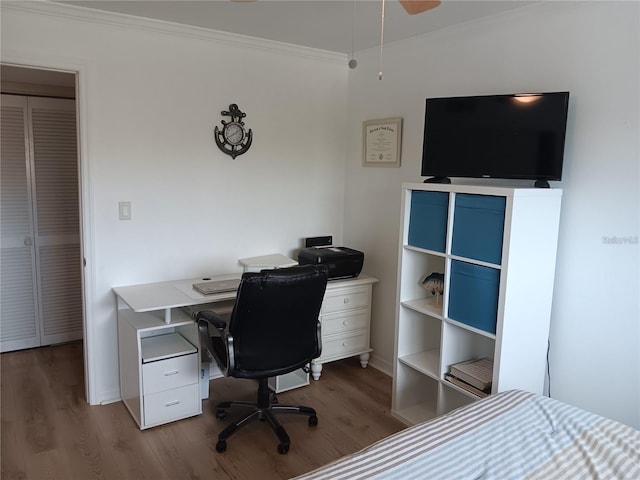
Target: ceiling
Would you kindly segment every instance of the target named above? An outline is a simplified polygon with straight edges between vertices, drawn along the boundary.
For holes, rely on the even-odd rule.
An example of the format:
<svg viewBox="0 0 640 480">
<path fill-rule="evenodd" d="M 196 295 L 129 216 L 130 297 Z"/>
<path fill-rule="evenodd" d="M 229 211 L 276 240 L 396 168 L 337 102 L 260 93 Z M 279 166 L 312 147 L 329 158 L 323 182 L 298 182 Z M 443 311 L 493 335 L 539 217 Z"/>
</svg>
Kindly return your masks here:
<svg viewBox="0 0 640 480">
<path fill-rule="evenodd" d="M 347 54 L 351 52 L 379 46 L 381 37 L 381 24 L 382 0 L 263 0 L 251 1 L 205 0 L 196 1 L 188 0 L 91 0 L 87 1 L 59 1 L 66 4 L 171 22 L 266 39 Z M 536 1 L 506 0 L 444 0 L 437 8 L 412 16 L 408 15 L 397 0 L 385 0 L 384 31 L 384 43 L 392 42 L 481 18 L 495 15 L 531 4 Z"/>
</svg>

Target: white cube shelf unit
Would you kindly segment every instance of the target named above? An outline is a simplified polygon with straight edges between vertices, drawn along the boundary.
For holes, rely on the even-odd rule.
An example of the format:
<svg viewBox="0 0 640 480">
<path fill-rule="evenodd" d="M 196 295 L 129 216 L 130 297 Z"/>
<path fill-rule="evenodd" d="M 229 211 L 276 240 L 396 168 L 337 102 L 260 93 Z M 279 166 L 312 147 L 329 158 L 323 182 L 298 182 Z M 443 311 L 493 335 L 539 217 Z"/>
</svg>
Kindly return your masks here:
<svg viewBox="0 0 640 480">
<path fill-rule="evenodd" d="M 407 424 L 414 424 L 446 413 L 480 398 L 443 379 L 452 364 L 486 356 L 494 359 L 491 394 L 516 388 L 543 394 L 562 190 L 556 189 L 496 187 L 464 185 L 411 183 L 402 185 L 402 212 L 399 253 L 392 414 Z M 421 280 L 430 273 L 444 273 L 443 296 L 435 296 L 421 285 Z"/>
</svg>

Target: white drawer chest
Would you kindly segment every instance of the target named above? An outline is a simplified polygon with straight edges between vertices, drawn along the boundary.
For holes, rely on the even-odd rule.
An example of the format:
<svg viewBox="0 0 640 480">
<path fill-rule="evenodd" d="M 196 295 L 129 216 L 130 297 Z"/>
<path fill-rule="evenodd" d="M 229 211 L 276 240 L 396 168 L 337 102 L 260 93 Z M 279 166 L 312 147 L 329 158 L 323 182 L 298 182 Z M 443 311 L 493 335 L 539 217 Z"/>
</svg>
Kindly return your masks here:
<svg viewBox="0 0 640 480">
<path fill-rule="evenodd" d="M 322 352 L 320 357 L 312 361 L 311 370 L 314 380 L 319 380 L 323 364 L 352 356 L 359 355 L 361 364 L 363 368 L 367 366 L 371 350 L 370 345 L 370 327 L 372 287 L 378 280 L 365 274 L 361 274 L 358 278 L 339 280 L 333 280 L 328 283 L 320 314 L 322 338 Z"/>
</svg>

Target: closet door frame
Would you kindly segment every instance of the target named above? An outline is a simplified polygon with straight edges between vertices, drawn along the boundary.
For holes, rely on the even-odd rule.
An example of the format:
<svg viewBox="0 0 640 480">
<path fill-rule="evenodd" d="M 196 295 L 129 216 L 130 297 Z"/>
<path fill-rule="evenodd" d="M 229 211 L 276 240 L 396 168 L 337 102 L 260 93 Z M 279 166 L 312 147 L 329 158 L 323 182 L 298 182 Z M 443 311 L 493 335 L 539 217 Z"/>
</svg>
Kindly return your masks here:
<svg viewBox="0 0 640 480">
<path fill-rule="evenodd" d="M 81 254 L 83 259 L 82 284 L 84 340 L 83 338 L 85 382 L 85 393 L 87 402 L 93 406 L 105 402 L 106 396 L 99 388 L 97 380 L 101 365 L 96 355 L 94 315 L 95 279 L 94 275 L 93 242 L 93 225 L 91 211 L 91 199 L 89 165 L 87 149 L 88 141 L 88 110 L 86 105 L 88 72 L 92 62 L 85 58 L 56 57 L 55 55 L 43 55 L 37 51 L 3 49 L 3 64 L 35 69 L 48 69 L 73 74 L 76 78 L 76 118 L 78 133 L 78 151 L 80 194 L 80 216 Z"/>
</svg>

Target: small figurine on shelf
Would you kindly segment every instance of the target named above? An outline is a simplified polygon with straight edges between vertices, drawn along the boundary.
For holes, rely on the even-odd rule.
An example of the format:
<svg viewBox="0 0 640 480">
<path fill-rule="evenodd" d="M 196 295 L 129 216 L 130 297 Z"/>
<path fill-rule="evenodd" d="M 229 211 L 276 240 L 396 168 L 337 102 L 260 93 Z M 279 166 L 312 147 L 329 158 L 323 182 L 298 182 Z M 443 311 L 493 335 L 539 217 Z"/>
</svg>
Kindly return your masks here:
<svg viewBox="0 0 640 480">
<path fill-rule="evenodd" d="M 421 280 L 420 285 L 426 290 L 431 292 L 431 294 L 436 296 L 436 304 L 440 304 L 440 297 L 443 293 L 444 287 L 444 273 L 432 273 L 427 275 Z"/>
</svg>

